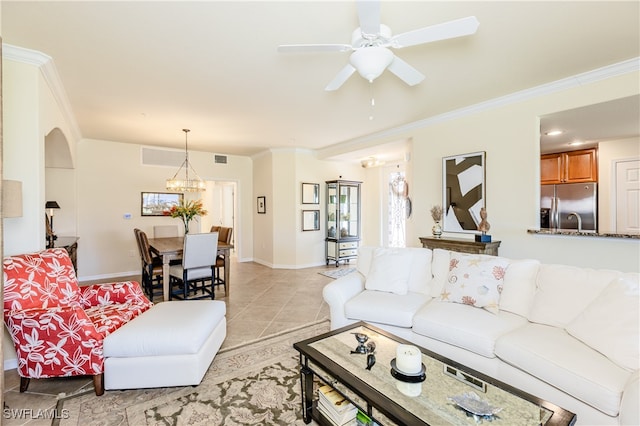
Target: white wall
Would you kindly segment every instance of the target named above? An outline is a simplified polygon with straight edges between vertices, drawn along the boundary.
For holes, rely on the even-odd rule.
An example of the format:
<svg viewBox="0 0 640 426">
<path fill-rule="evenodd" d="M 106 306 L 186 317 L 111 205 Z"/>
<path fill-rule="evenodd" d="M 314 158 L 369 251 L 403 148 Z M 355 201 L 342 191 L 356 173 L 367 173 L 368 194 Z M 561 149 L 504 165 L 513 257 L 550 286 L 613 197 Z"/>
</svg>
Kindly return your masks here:
<svg viewBox="0 0 640 426">
<path fill-rule="evenodd" d="M 132 229 L 138 228 L 152 236 L 154 225 L 177 224 L 182 231 L 181 220 L 168 217 L 142 217 L 140 213 L 140 192 L 165 192 L 165 180 L 175 173 L 177 167 L 150 166 L 141 164 L 140 145 L 106 141 L 84 139 L 78 146 L 78 234 L 80 238 L 78 252 L 78 274 L 81 280 L 110 277 L 139 271 L 139 258 Z M 190 151 L 190 162 L 204 180 L 232 180 L 238 182 L 238 229 L 234 229 L 237 255 L 241 261 L 252 257 L 253 222 L 249 208 L 252 190 L 252 161 L 249 157 L 229 156 L 228 165 L 213 164 L 213 154 L 194 151 Z M 198 221 L 189 225 L 192 232 L 208 231 L 211 226 L 201 229 Z M 201 198 L 199 193 L 186 193 L 185 199 Z M 131 214 L 131 219 L 125 219 L 125 214 Z"/>
<path fill-rule="evenodd" d="M 57 128 L 67 141 L 71 156 L 75 156 L 75 143 L 71 136 L 71 125 L 62 114 L 51 90 L 37 65 L 28 64 L 3 57 L 3 178 L 22 181 L 23 185 L 23 217 L 17 218 L 3 219 L 4 229 L 3 242 L 4 254 L 8 255 L 40 250 L 45 247 L 44 207 L 45 203 L 45 136 Z"/>
<path fill-rule="evenodd" d="M 640 245 L 639 240 L 595 237 L 549 236 L 528 234 L 527 229 L 539 229 L 539 116 L 553 112 L 638 94 L 639 73 L 633 73 L 523 101 L 432 125 L 412 132 L 413 144 L 410 166 L 412 179 L 410 183 L 415 213 L 409 222 L 408 245 L 419 246 L 419 237 L 431 235 L 432 220 L 429 215 L 431 205 L 441 204 L 442 157 L 478 151 L 486 151 L 486 203 L 493 239 L 502 241 L 499 254 L 514 258 L 536 258 L 547 263 L 562 263 L 588 267 L 618 269 L 625 271 L 639 271 Z M 465 234 L 449 234 L 462 238 Z"/>
</svg>

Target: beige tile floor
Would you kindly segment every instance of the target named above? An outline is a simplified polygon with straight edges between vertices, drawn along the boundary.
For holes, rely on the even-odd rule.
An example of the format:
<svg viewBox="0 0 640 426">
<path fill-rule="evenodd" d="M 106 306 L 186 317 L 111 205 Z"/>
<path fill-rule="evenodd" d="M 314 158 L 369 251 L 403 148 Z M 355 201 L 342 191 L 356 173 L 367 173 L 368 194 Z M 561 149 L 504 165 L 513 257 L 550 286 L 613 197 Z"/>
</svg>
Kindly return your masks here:
<svg viewBox="0 0 640 426">
<path fill-rule="evenodd" d="M 228 323 L 227 336 L 222 348 L 229 347 L 325 318 L 329 317 L 328 307 L 322 298 L 322 288 L 333 280 L 318 273 L 324 270 L 336 270 L 334 265 L 293 270 L 273 269 L 251 262 L 236 262 L 232 255 L 230 296 L 227 296 L 221 286 L 216 291 L 216 299 L 225 301 L 227 305 L 227 317 Z M 19 379 L 16 370 L 7 370 L 5 374 L 5 390 L 4 394 L 5 408 L 0 423 L 4 425 L 27 425 L 31 426 L 50 425 L 52 419 L 34 418 L 38 410 L 51 410 L 55 407 L 57 395 L 61 393 L 70 393 L 87 384 L 91 380 L 84 377 L 37 380 L 32 380 L 26 393 L 19 393 Z M 26 408 L 32 410 L 32 414 L 23 415 L 23 419 L 10 418 L 10 410 L 15 408 Z M 122 278 L 139 280 L 139 276 Z M 340 268 L 350 267 L 341 264 Z"/>
</svg>

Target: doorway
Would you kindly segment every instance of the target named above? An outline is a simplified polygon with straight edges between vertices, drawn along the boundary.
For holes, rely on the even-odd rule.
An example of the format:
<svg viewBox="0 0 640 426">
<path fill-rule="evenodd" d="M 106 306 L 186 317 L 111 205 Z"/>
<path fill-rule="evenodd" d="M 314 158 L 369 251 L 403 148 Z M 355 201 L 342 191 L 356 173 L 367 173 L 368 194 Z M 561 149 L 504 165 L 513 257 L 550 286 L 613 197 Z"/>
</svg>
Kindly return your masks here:
<svg viewBox="0 0 640 426">
<path fill-rule="evenodd" d="M 207 181 L 207 194 L 212 194 L 203 200 L 204 207 L 208 212 L 207 216 L 202 217 L 202 229 L 205 233 L 213 226 L 231 227 L 233 229 L 231 242 L 235 247 L 235 241 L 238 241 L 237 237 L 239 228 L 236 218 L 237 204 L 237 182 L 233 181 Z"/>
<path fill-rule="evenodd" d="M 388 176 L 388 247 L 406 247 L 406 223 L 408 204 L 408 184 L 407 184 L 404 171 L 393 171 Z"/>
<path fill-rule="evenodd" d="M 636 234 L 640 233 L 640 160 L 631 160 L 627 161 L 617 161 L 615 165 L 616 204 L 615 202 L 616 233 L 625 234 Z"/>
</svg>

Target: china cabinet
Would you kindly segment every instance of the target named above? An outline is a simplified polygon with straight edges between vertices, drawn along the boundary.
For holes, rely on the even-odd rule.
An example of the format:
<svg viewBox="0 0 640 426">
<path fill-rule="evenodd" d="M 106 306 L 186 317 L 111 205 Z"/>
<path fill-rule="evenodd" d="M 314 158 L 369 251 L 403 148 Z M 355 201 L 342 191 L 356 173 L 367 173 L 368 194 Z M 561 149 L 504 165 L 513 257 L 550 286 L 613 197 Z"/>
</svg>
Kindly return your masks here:
<svg viewBox="0 0 640 426">
<path fill-rule="evenodd" d="M 325 247 L 326 263 L 335 262 L 336 268 L 341 261 L 349 262 L 349 260 L 357 258 L 357 251 L 361 235 L 361 181 L 333 180 L 326 182 L 326 242 Z"/>
</svg>

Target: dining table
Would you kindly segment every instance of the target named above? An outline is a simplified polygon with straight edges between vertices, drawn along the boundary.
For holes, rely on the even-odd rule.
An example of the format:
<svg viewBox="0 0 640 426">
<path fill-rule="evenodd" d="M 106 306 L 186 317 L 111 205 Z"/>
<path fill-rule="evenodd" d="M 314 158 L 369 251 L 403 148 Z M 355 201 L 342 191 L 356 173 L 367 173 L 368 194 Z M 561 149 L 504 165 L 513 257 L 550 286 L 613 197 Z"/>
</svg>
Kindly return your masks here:
<svg viewBox="0 0 640 426">
<path fill-rule="evenodd" d="M 151 251 L 155 254 L 162 257 L 163 267 L 163 300 L 167 302 L 170 298 L 170 264 L 171 260 L 178 259 L 182 257 L 184 242 L 184 237 L 178 237 L 150 238 L 148 240 Z M 218 254 L 224 256 L 224 281 L 226 285 L 226 296 L 230 295 L 230 252 L 234 247 L 233 245 L 218 241 L 217 250 Z"/>
</svg>

